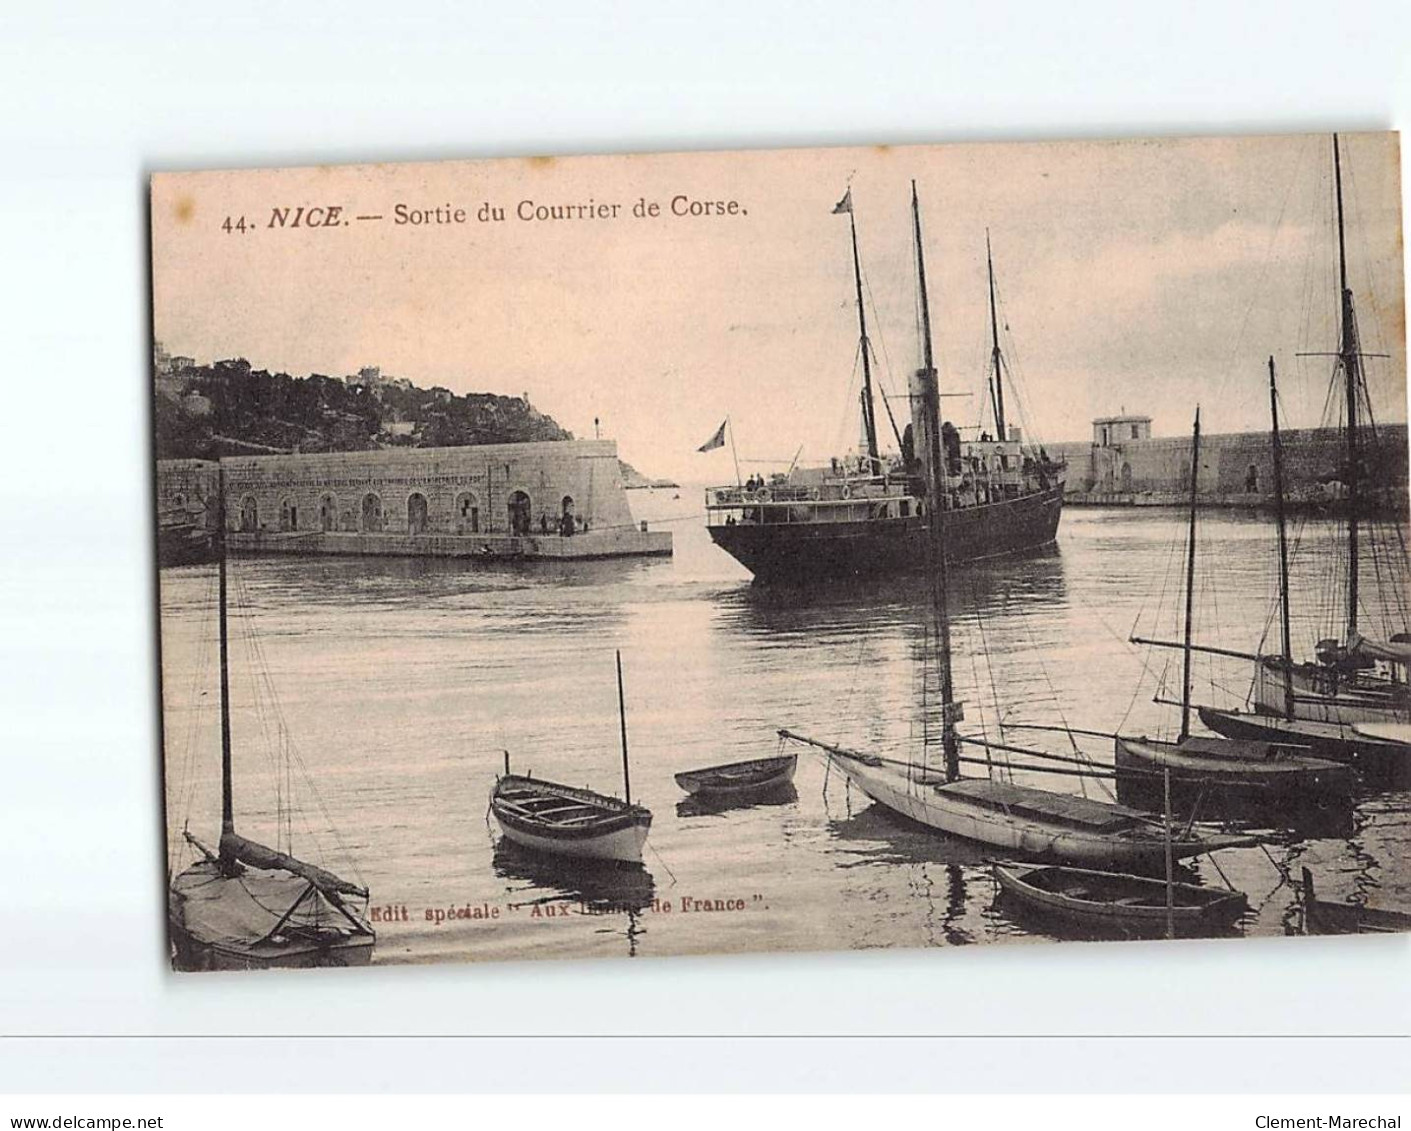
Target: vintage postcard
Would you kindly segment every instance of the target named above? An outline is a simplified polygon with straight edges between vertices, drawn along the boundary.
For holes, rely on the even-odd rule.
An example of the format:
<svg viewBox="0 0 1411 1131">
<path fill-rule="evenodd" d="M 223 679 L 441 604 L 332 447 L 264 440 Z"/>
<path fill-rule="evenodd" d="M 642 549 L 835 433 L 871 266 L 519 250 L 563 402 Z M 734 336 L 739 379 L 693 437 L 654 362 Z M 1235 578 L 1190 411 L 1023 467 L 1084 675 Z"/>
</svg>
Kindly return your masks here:
<svg viewBox="0 0 1411 1131">
<path fill-rule="evenodd" d="M 707 153 L 166 173 L 151 178 L 156 526 L 171 961 L 186 970 L 1411 930 L 1411 592 L 1407 585 L 1407 404 L 1398 135 L 1341 135 Z"/>
</svg>

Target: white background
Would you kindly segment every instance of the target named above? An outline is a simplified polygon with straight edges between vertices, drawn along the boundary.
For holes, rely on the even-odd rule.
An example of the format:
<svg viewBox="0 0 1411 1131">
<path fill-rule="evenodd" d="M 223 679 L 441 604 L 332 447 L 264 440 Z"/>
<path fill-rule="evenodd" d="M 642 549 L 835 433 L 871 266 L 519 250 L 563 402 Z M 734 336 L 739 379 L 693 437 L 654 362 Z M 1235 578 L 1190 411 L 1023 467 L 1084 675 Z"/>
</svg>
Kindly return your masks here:
<svg viewBox="0 0 1411 1131">
<path fill-rule="evenodd" d="M 1383 128 L 1406 125 L 1411 98 L 1405 4 L 984 4 L 739 3 L 261 4 L 11 6 L 0 18 L 0 301 L 5 392 L 0 461 L 0 1033 L 169 1034 L 165 1039 L 0 1042 L 0 1090 L 439 1088 L 778 1088 L 1103 1090 L 1405 1088 L 1407 1041 L 1352 1036 L 1411 1032 L 1411 942 L 1383 939 L 1045 947 L 653 961 L 376 969 L 342 974 L 174 979 L 165 972 L 151 544 L 145 177 L 155 169 L 641 150 Z M 534 1042 L 523 1040 L 211 1041 L 194 1034 L 550 1034 L 754 1034 L 754 1039 Z M 760 1034 L 1025 1034 L 1029 1039 L 772 1041 Z"/>
</svg>

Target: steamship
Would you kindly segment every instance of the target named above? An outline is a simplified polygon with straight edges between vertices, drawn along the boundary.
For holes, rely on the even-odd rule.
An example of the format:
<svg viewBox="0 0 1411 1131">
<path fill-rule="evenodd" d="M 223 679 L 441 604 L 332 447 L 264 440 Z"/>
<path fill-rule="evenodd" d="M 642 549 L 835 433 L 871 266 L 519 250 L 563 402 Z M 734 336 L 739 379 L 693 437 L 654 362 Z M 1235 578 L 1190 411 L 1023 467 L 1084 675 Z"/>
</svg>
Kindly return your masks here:
<svg viewBox="0 0 1411 1131">
<path fill-rule="evenodd" d="M 925 370 L 910 375 L 908 394 L 912 420 L 898 436 L 900 454 L 886 459 L 879 453 L 872 376 L 873 357 L 867 331 L 856 229 L 850 189 L 833 211 L 849 214 L 862 368 L 861 414 L 865 451 L 851 460 L 834 459 L 828 467 L 791 469 L 789 473 L 706 489 L 706 524 L 712 540 L 752 572 L 759 583 L 796 582 L 822 578 L 864 578 L 923 570 L 927 534 L 926 483 L 933 451 L 941 458 L 946 560 L 961 563 L 1036 550 L 1055 542 L 1063 501 L 1065 465 L 1051 460 L 1043 449 L 1024 442 L 1020 428 L 1005 426 L 1004 389 L 1008 368 L 1000 346 L 993 263 L 987 240 L 990 322 L 993 331 L 988 393 L 997 431 L 967 441 L 922 398 Z M 924 268 L 918 259 L 918 285 L 924 286 Z"/>
</svg>

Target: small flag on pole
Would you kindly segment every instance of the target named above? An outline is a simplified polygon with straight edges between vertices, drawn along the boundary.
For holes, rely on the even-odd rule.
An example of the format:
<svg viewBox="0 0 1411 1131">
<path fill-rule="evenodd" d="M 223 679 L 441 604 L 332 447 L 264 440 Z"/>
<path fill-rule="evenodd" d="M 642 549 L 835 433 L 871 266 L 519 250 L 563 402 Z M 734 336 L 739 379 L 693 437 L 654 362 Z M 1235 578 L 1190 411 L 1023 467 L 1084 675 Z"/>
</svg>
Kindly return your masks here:
<svg viewBox="0 0 1411 1131">
<path fill-rule="evenodd" d="M 852 213 L 852 208 L 851 191 L 850 186 L 845 193 L 844 197 L 840 200 L 832 211 L 833 214 Z"/>
<path fill-rule="evenodd" d="M 708 441 L 697 449 L 698 452 L 707 452 L 724 446 L 727 421 L 723 421 L 719 427 Z"/>
</svg>

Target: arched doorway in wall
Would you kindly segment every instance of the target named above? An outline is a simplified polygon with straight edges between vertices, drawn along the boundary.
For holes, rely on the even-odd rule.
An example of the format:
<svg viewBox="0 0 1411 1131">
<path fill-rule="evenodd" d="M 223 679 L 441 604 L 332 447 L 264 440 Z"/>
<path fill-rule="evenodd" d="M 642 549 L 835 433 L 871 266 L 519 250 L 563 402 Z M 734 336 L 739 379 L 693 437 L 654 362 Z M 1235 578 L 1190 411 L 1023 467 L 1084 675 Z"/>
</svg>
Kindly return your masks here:
<svg viewBox="0 0 1411 1131">
<path fill-rule="evenodd" d="M 366 532 L 382 532 L 384 525 L 382 501 L 376 493 L 369 492 L 363 497 L 361 507 L 361 531 Z"/>
<path fill-rule="evenodd" d="M 576 516 L 574 499 L 568 495 L 562 497 L 559 521 L 559 532 L 564 535 L 572 535 L 575 531 Z"/>
<path fill-rule="evenodd" d="M 426 496 L 418 492 L 414 492 L 408 497 L 407 508 L 408 534 L 417 535 L 426 533 L 428 528 L 428 504 Z"/>
<path fill-rule="evenodd" d="M 1124 461 L 1121 466 L 1120 472 L 1121 480 L 1121 489 L 1123 493 L 1131 494 L 1132 488 L 1133 475 L 1130 463 Z"/>
<path fill-rule="evenodd" d="M 1245 491 L 1248 493 L 1258 493 L 1259 489 L 1259 470 L 1257 464 L 1249 464 L 1245 484 Z"/>
<path fill-rule="evenodd" d="M 511 534 L 524 535 L 530 533 L 531 523 L 532 504 L 529 496 L 521 490 L 516 490 L 509 497 L 507 509 Z"/>
<path fill-rule="evenodd" d="M 258 501 L 252 496 L 247 495 L 242 498 L 240 505 L 240 524 L 239 529 L 243 532 L 254 532 L 259 530 Z"/>
<path fill-rule="evenodd" d="M 298 530 L 298 509 L 296 500 L 291 497 L 286 497 L 281 500 L 280 515 L 280 530 L 286 533 Z"/>
<path fill-rule="evenodd" d="M 319 529 L 324 532 L 336 531 L 338 524 L 338 506 L 336 496 L 329 491 L 320 496 L 318 509 L 319 521 Z"/>
<path fill-rule="evenodd" d="M 480 509 L 478 497 L 474 492 L 462 492 L 456 496 L 454 508 L 456 534 L 471 534 L 480 532 Z"/>
</svg>

